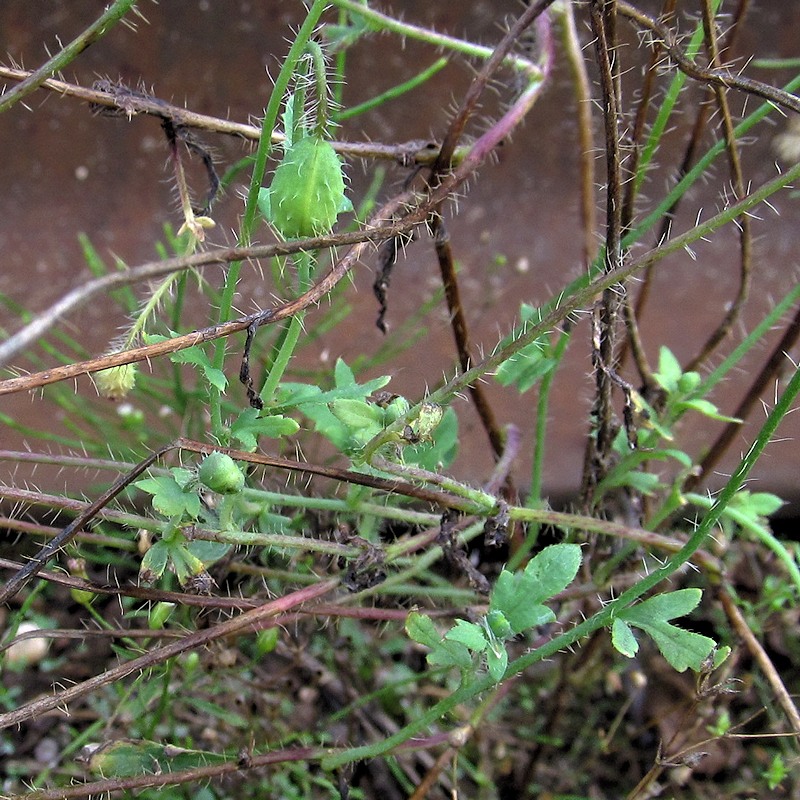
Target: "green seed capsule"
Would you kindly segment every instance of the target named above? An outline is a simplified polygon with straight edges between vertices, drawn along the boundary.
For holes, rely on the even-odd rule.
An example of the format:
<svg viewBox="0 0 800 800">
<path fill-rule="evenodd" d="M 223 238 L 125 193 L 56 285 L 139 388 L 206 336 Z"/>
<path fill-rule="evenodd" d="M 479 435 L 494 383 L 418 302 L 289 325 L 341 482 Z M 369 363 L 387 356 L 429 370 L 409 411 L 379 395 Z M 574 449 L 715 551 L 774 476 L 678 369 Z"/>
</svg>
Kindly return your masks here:
<svg viewBox="0 0 800 800">
<path fill-rule="evenodd" d="M 513 632 L 512 627 L 502 612 L 498 610 L 492 610 L 487 614 L 486 621 L 491 631 L 500 639 L 507 639 Z"/>
<path fill-rule="evenodd" d="M 700 384 L 702 379 L 699 373 L 695 372 L 688 372 L 683 374 L 682 374 L 678 380 L 678 390 L 686 394 L 687 394 L 695 390 Z"/>
<path fill-rule="evenodd" d="M 241 470 L 231 457 L 223 453 L 213 452 L 206 457 L 199 468 L 198 477 L 201 483 L 209 489 L 220 494 L 235 494 L 241 491 L 244 486 L 245 478 Z"/>
<path fill-rule="evenodd" d="M 342 162 L 330 143 L 315 135 L 310 135 L 298 141 L 289 148 L 275 173 L 269 192 L 270 219 L 273 225 L 287 239 L 317 236 L 329 233 L 345 203 L 345 188 Z"/>
<path fill-rule="evenodd" d="M 100 395 L 113 401 L 117 401 L 127 396 L 134 386 L 136 379 L 136 364 L 125 364 L 100 371 L 95 375 L 95 381 Z"/>
</svg>

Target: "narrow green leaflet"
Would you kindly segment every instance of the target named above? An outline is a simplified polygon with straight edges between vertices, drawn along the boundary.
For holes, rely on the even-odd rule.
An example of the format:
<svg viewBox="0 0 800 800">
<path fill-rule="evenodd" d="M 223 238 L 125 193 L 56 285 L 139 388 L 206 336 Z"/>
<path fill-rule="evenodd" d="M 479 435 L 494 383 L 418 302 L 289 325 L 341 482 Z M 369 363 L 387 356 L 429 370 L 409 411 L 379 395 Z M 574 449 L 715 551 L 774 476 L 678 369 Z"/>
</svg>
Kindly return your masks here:
<svg viewBox="0 0 800 800">
<path fill-rule="evenodd" d="M 535 581 L 536 589 L 529 602 L 541 602 L 552 597 L 562 591 L 574 580 L 582 560 L 581 549 L 579 545 L 562 543 L 549 546 L 545 548 L 530 561 L 525 568 L 524 573 Z M 499 610 L 504 610 L 498 605 Z"/>
<path fill-rule="evenodd" d="M 549 336 L 542 335 L 510 357 L 499 366 L 495 373 L 495 379 L 503 386 L 515 385 L 520 394 L 526 392 L 547 374 L 555 368 L 559 361 L 551 356 L 552 348 Z M 510 335 L 501 342 L 500 347 L 504 346 L 523 333 L 529 323 L 535 323 L 541 321 L 541 310 L 522 302 L 520 309 L 520 317 L 522 324 Z"/>
<path fill-rule="evenodd" d="M 679 628 L 669 621 L 688 614 L 699 604 L 702 594 L 701 589 L 690 588 L 657 595 L 620 612 L 612 626 L 612 645 L 625 656 L 632 657 L 639 649 L 630 627 L 635 627 L 644 631 L 653 639 L 661 653 L 674 669 L 682 673 L 689 667 L 698 672 L 715 646 L 715 642 L 708 637 Z"/>
<path fill-rule="evenodd" d="M 661 346 L 659 353 L 659 358 L 658 369 L 653 375 L 664 390 L 671 394 L 677 392 L 679 381 L 683 373 L 679 362 L 672 352 L 666 346 Z"/>
<path fill-rule="evenodd" d="M 676 411 L 694 410 L 710 419 L 718 421 L 738 423 L 742 420 L 720 413 L 716 405 L 706 399 L 700 398 L 679 401 L 676 405 Z"/>
<path fill-rule="evenodd" d="M 255 450 L 257 446 L 257 437 L 264 436 L 271 438 L 278 438 L 296 433 L 299 429 L 299 424 L 294 420 L 279 414 L 271 414 L 263 416 L 259 416 L 262 412 L 255 408 L 248 408 L 241 412 L 231 426 L 231 436 L 241 443 L 244 448 L 249 451 Z"/>
<path fill-rule="evenodd" d="M 747 490 L 741 490 L 734 496 L 729 504 L 729 508 L 735 510 L 756 524 L 762 524 L 770 516 L 778 511 L 786 502 L 779 497 L 771 493 L 761 492 L 751 492 Z"/>
</svg>

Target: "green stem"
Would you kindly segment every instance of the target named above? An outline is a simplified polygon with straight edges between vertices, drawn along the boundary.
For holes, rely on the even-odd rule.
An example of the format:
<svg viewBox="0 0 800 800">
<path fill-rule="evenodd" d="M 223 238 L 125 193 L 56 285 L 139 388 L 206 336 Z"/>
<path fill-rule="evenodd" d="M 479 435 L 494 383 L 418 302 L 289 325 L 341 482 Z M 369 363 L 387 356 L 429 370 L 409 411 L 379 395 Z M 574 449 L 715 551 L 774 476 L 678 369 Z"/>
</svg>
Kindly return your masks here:
<svg viewBox="0 0 800 800">
<path fill-rule="evenodd" d="M 728 508 L 725 514 L 744 530 L 751 534 L 765 546 L 772 551 L 783 565 L 791 578 L 800 597 L 800 570 L 794 557 L 786 547 L 769 529 L 767 524 L 757 524 L 752 518 L 735 508 Z M 701 508 L 708 508 L 713 504 L 713 500 L 706 496 L 692 493 L 688 493 L 684 498 L 689 502 Z"/>
<path fill-rule="evenodd" d="M 355 0 L 332 0 L 334 5 L 366 20 L 372 28 L 387 31 L 468 56 L 486 60 L 492 56 L 495 48 L 478 45 L 474 43 L 452 37 L 396 19 L 375 10 Z M 509 55 L 506 59 L 506 63 L 513 68 L 529 72 L 533 68 L 539 71 L 531 62 L 521 56 Z"/>
<path fill-rule="evenodd" d="M 281 339 L 278 352 L 267 375 L 261 390 L 260 396 L 266 408 L 271 404 L 281 381 L 295 350 L 303 329 L 304 313 L 298 312 L 289 321 L 285 336 Z M 298 272 L 298 294 L 302 294 L 310 288 L 312 280 L 314 257 L 309 253 L 301 252 L 295 255 L 295 262 Z"/>
<path fill-rule="evenodd" d="M 398 98 L 404 94 L 414 89 L 428 80 L 446 66 L 449 62 L 447 58 L 442 57 L 417 75 L 410 79 L 389 89 L 382 93 L 364 102 L 333 115 L 337 123 L 370 111 L 390 101 Z"/>
<path fill-rule="evenodd" d="M 312 40 L 307 43 L 306 51 L 310 54 L 314 81 L 317 106 L 317 117 L 315 127 L 316 134 L 321 138 L 326 139 L 330 137 L 328 129 L 330 118 L 327 77 L 325 59 L 322 49 L 318 42 Z"/>
<path fill-rule="evenodd" d="M 554 349 L 552 357 L 555 363 L 541 380 L 537 402 L 531 482 L 525 505 L 531 509 L 541 508 L 545 449 L 548 424 L 548 414 L 550 394 L 555 376 L 559 371 L 559 367 L 571 339 L 571 333 L 563 330 L 559 335 L 559 339 Z M 507 569 L 513 571 L 518 568 L 536 544 L 541 527 L 539 523 L 534 523 L 529 528 L 524 541 L 508 562 Z"/>
<path fill-rule="evenodd" d="M 265 112 L 245 206 L 245 211 L 240 228 L 239 245 L 246 246 L 250 243 L 253 230 L 255 226 L 258 194 L 263 182 L 267 162 L 272 150 L 272 135 L 277 121 L 280 108 L 299 60 L 323 12 L 328 4 L 327 0 L 314 0 L 306 18 L 293 43 L 278 75 Z M 230 262 L 221 298 L 218 316 L 219 324 L 229 321 L 240 274 L 242 261 Z M 212 435 L 221 441 L 223 434 L 221 403 L 221 393 L 212 386 L 209 390 L 209 405 Z M 215 368 L 222 370 L 224 366 L 226 339 L 221 337 L 216 343 L 212 363 Z"/>
<path fill-rule="evenodd" d="M 465 392 L 472 383 L 498 368 L 501 363 L 538 338 L 557 328 L 574 310 L 590 307 L 597 295 L 647 268 L 673 253 L 683 249 L 745 214 L 780 190 L 800 178 L 800 162 L 788 171 L 765 183 L 740 201 L 682 234 L 663 243 L 639 258 L 633 259 L 614 271 L 603 273 L 576 290 L 575 283 L 570 287 L 571 293 L 559 296 L 559 303 L 537 323 L 532 325 L 506 345 L 498 348 L 490 355 L 431 394 L 425 402 L 445 404 L 456 394 Z M 365 446 L 363 456 L 368 463 L 380 447 L 389 442 L 422 411 L 419 403 L 406 415 L 389 426 Z M 566 296 L 570 302 L 564 302 Z"/>
</svg>

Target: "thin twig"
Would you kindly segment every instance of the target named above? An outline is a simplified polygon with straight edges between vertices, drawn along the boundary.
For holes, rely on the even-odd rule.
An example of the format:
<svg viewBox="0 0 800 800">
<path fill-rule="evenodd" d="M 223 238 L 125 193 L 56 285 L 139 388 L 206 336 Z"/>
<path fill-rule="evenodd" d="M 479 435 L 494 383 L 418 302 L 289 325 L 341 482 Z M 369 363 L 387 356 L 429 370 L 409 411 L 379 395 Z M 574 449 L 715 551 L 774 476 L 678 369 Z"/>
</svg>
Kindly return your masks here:
<svg viewBox="0 0 800 800">
<path fill-rule="evenodd" d="M 46 83 L 51 77 L 69 64 L 82 52 L 97 41 L 132 9 L 135 9 L 135 0 L 117 0 L 107 7 L 102 15 L 84 31 L 37 70 L 26 73 L 17 86 L 0 96 L 0 113 L 4 112 Z"/>
<path fill-rule="evenodd" d="M 800 714 L 778 672 L 761 644 L 753 633 L 731 595 L 725 587 L 719 587 L 717 592 L 726 614 L 737 633 L 744 641 L 751 655 L 761 669 L 775 694 L 795 734 L 800 735 Z"/>
<path fill-rule="evenodd" d="M 623 263 L 622 234 L 622 177 L 620 109 L 620 83 L 616 36 L 616 0 L 591 0 L 590 15 L 595 41 L 595 50 L 600 76 L 605 139 L 606 185 L 605 273 L 614 273 Z M 592 502 L 594 488 L 604 477 L 616 432 L 616 424 L 612 401 L 613 382 L 610 376 L 615 366 L 619 311 L 624 287 L 619 283 L 604 290 L 601 299 L 595 307 L 592 340 L 592 359 L 595 372 L 596 394 L 592 410 L 594 432 L 588 437 L 581 490 L 581 503 L 587 511 Z"/>
<path fill-rule="evenodd" d="M 757 96 L 787 110 L 800 114 L 800 97 L 760 81 L 732 73 L 729 68 L 703 68 L 685 54 L 672 31 L 666 26 L 637 8 L 619 0 L 617 5 L 619 13 L 631 19 L 642 27 L 651 31 L 662 40 L 665 47 L 680 70 L 693 79 L 710 84 L 734 89 Z"/>
<path fill-rule="evenodd" d="M 210 628 L 197 631 L 177 641 L 168 643 L 142 656 L 123 663 L 99 675 L 60 691 L 23 705 L 9 712 L 0 714 L 0 729 L 20 724 L 26 720 L 38 717 L 47 712 L 61 707 L 103 686 L 123 680 L 131 675 L 150 668 L 186 651 L 197 649 L 215 640 L 250 630 L 257 630 L 267 626 L 267 622 L 299 605 L 329 594 L 338 586 L 339 580 L 331 579 L 304 588 L 240 614 Z"/>
<path fill-rule="evenodd" d="M 218 134 L 238 137 L 250 141 L 257 142 L 262 134 L 260 126 L 235 122 L 221 118 L 197 113 L 146 93 L 129 90 L 124 94 L 96 88 L 89 88 L 48 77 L 38 87 L 85 101 L 94 107 L 118 110 L 128 116 L 148 115 L 161 119 L 167 116 L 180 126 Z M 431 165 L 439 152 L 439 146 L 430 140 L 417 139 L 397 144 L 387 144 L 367 142 L 330 141 L 337 153 L 354 158 L 389 160 L 408 165 Z M 26 70 L 0 66 L 0 79 L 24 81 L 34 74 Z M 271 137 L 274 145 L 285 141 L 285 133 L 276 130 Z"/>
</svg>

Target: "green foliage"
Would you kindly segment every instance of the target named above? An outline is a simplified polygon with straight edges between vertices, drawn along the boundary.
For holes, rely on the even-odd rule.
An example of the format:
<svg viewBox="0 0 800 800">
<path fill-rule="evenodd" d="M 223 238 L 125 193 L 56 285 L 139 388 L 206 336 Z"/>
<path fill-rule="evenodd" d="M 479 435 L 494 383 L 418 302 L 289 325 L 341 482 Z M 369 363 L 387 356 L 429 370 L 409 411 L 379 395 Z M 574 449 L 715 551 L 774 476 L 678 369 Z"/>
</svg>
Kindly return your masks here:
<svg viewBox="0 0 800 800">
<path fill-rule="evenodd" d="M 199 516 L 201 509 L 201 503 L 194 484 L 192 471 L 181 468 L 172 468 L 169 476 L 161 476 L 139 480 L 133 485 L 141 490 L 152 495 L 152 503 L 155 510 L 166 517 L 182 519 L 193 519 Z"/>
<path fill-rule="evenodd" d="M 612 625 L 612 641 L 617 651 L 628 657 L 634 657 L 640 648 L 631 628 L 636 627 L 647 633 L 653 640 L 664 657 L 676 671 L 683 672 L 689 667 L 698 672 L 702 669 L 704 662 L 715 647 L 715 642 L 708 637 L 678 628 L 669 621 L 686 615 L 696 608 L 702 597 L 702 590 L 690 588 L 657 595 L 619 612 Z"/>
<path fill-rule="evenodd" d="M 774 790 L 778 788 L 783 781 L 789 776 L 791 769 L 781 754 L 777 753 L 773 756 L 768 767 L 762 774 L 770 790 Z"/>
<path fill-rule="evenodd" d="M 66 385 L 48 387 L 68 435 L 32 431 L 0 414 L 0 423 L 88 456 L 63 462 L 124 475 L 143 451 L 180 438 L 201 442 L 170 453 L 132 486 L 150 497 L 146 509 L 130 486 L 69 545 L 92 569 L 70 573 L 84 580 L 119 569 L 120 582 L 157 583 L 145 600 L 132 596 L 118 599 L 123 621 L 110 646 L 121 663 L 145 652 L 153 662 L 127 680 L 97 689 L 74 722 L 75 750 L 80 739 L 117 736 L 86 752 L 91 776 L 124 779 L 229 762 L 241 766 L 252 743 L 287 759 L 268 778 L 236 786 L 246 798 L 263 796 L 317 798 L 343 795 L 348 773 L 317 769 L 386 759 L 381 782 L 393 779 L 410 795 L 416 767 L 407 745 L 440 747 L 444 733 L 430 729 L 443 719 L 466 719 L 486 739 L 478 748 L 453 729 L 451 793 L 497 796 L 486 754 L 493 726 L 480 727 L 491 707 L 510 752 L 518 741 L 549 747 L 552 735 L 541 723 L 585 716 L 585 731 L 602 729 L 612 700 L 591 681 L 609 668 L 580 671 L 585 681 L 557 680 L 575 666 L 570 654 L 605 627 L 616 651 L 633 659 L 645 634 L 675 669 L 699 671 L 698 688 L 730 651 L 713 640 L 673 623 L 698 609 L 701 588 L 662 589 L 700 552 L 693 581 L 726 585 L 726 572 L 743 546 L 764 580 L 733 598 L 756 636 L 771 635 L 793 614 L 800 597 L 798 547 L 780 541 L 768 523 L 784 502 L 771 493 L 739 489 L 794 397 L 793 379 L 723 492 L 713 496 L 687 489 L 698 472 L 702 447 L 685 437 L 680 424 L 690 415 L 714 428 L 733 421 L 714 402 L 716 384 L 752 353 L 799 299 L 796 287 L 708 374 L 708 364 L 687 371 L 649 329 L 634 360 L 600 365 L 592 336 L 592 369 L 605 369 L 612 384 L 607 420 L 611 446 L 588 460 L 582 514 L 553 512 L 546 501 L 551 387 L 560 377 L 574 321 L 604 293 L 591 284 L 611 263 L 602 249 L 584 253 L 587 270 L 539 303 L 492 307 L 500 335 L 481 341 L 474 330 L 471 367 L 416 397 L 386 392 L 391 376 L 401 376 L 393 357 L 414 345 L 424 355 L 426 319 L 445 293 L 435 293 L 378 347 L 366 334 L 362 350 L 329 368 L 310 348 L 352 315 L 348 282 L 343 280 L 313 309 L 295 308 L 290 318 L 247 329 L 250 376 L 262 409 L 248 407 L 242 387 L 228 378 L 238 367 L 244 319 L 231 337 L 174 352 L 143 367 L 116 366 L 94 376 L 99 394 L 125 403 L 115 406 L 82 398 Z M 263 220 L 284 240 L 329 234 L 352 207 L 334 123 L 403 98 L 412 112 L 414 92 L 458 55 L 487 60 L 493 49 L 439 35 L 384 14 L 365 1 L 335 0 L 336 12 L 315 32 L 326 4 L 315 0 L 275 81 L 256 153 L 232 167 L 224 179 L 230 189 L 244 170 L 252 171 L 238 243 L 253 245 L 271 232 L 254 227 Z M 235 261 L 216 288 L 216 271 L 170 273 L 140 305 L 133 288 L 113 289 L 116 306 L 136 321 L 112 350 L 167 342 L 198 328 L 205 302 L 210 333 L 233 321 L 250 300 Z M 414 76 L 343 110 L 350 46 L 373 46 L 378 30 L 423 42 L 437 52 L 432 67 L 407 65 Z M 498 466 L 490 476 L 455 458 L 476 424 L 458 425 L 466 392 L 490 377 L 522 394 L 535 390 L 535 408 L 526 395 L 520 437 L 500 414 L 491 432 Z M 240 603 L 264 610 L 279 597 L 280 615 L 270 613 L 247 630 L 158 664 L 160 638 L 233 619 L 242 611 L 194 607 L 166 590 L 219 593 L 208 606 Z M 626 270 L 651 232 L 732 144 L 727 131 L 671 191 L 653 202 L 634 196 L 621 249 Z M 295 302 L 342 253 L 305 251 L 275 259 L 263 269 L 268 292 Z M 632 190 L 642 187 L 680 100 L 686 77 L 676 73 L 643 123 L 636 173 L 625 177 Z M 502 68 L 513 75 L 501 107 L 535 97 L 549 56 L 550 37 L 517 43 Z M 415 142 L 407 151 L 378 143 L 376 160 L 389 152 L 400 165 L 374 168 L 356 223 L 363 224 L 387 187 L 399 183 L 391 170 L 426 170 L 436 151 Z M 186 221 L 156 246 L 159 259 L 188 256 L 213 222 L 186 209 L 185 187 L 176 174 Z M 264 449 L 326 478 L 295 478 L 214 452 L 192 467 L 187 451 Z M 59 330 L 26 355 L 38 370 L 91 357 L 90 349 Z M 488 607 L 472 587 L 497 574 L 495 562 L 475 560 L 510 533 L 508 563 L 521 566 L 541 545 L 538 536 L 566 541 L 540 550 L 522 569 L 501 569 L 488 596 Z M 752 209 L 730 205 L 714 224 L 699 223 L 653 247 L 651 267 L 678 242 L 687 247 Z M 451 160 L 453 173 L 469 153 L 484 159 L 487 137 L 510 118 L 482 125 L 476 151 L 473 120 Z M 756 769 L 772 790 L 790 780 L 790 755 L 762 756 Z M 109 268 L 86 237 L 80 237 L 86 263 L 95 277 L 106 279 L 129 268 L 119 259 Z M 70 587 L 81 613 L 110 629 L 100 607 L 104 595 Z M 407 496 L 350 481 L 354 472 L 403 478 Z M 334 585 L 331 597 L 298 613 L 291 594 Z M 714 708 L 712 735 L 725 736 L 738 724 L 737 709 Z M 724 641 L 733 635 L 718 608 L 705 609 L 702 622 Z M 159 796 L 215 800 L 211 787 L 161 788 Z M 38 500 L 60 514 L 72 514 L 77 502 L 44 494 Z M 580 4 L 553 4 L 564 37 Z M 7 712 L 20 706 L 19 686 L 0 689 L 0 705 Z M 681 43 L 692 58 L 702 53 L 704 25 Z M 426 649 L 431 671 L 420 671 L 409 638 Z M 538 664 L 543 669 L 495 693 L 499 683 Z M 508 690 L 508 704 L 520 704 L 525 721 L 493 702 Z M 770 109 L 737 123 L 736 136 L 744 136 Z M 505 279 L 511 259 L 496 256 L 491 273 Z M 591 426 L 578 403 L 574 425 L 585 432 Z M 533 462 L 532 481 L 519 480 L 519 463 Z M 0 296 L 16 321 L 32 316 Z M 719 693 L 698 691 L 697 702 L 720 703 Z M 350 749 L 338 742 L 340 732 L 365 744 Z M 361 142 L 358 158 L 368 166 L 371 142 Z M 412 210 L 429 186 L 402 200 Z M 720 530 L 720 551 L 701 551 Z M 485 534 L 485 548 L 457 547 Z M 448 629 L 437 614 L 463 614 Z M 44 786 L 50 773 L 25 776 Z M 582 583 L 554 601 L 581 574 Z"/>
<path fill-rule="evenodd" d="M 431 618 L 413 611 L 407 618 L 406 631 L 410 638 L 431 649 L 427 657 L 428 663 L 434 666 L 457 667 L 462 671 L 462 680 L 468 680 L 475 667 L 471 653 L 485 655 L 489 673 L 495 682 L 502 680 L 508 665 L 508 655 L 504 641 L 529 629 L 555 621 L 555 613 L 543 603 L 564 589 L 573 581 L 581 563 L 580 547 L 573 544 L 560 544 L 547 547 L 535 556 L 522 571 L 512 573 L 503 569 L 491 594 L 489 612 L 478 624 L 460 620 L 443 637 L 439 635 Z"/>
<path fill-rule="evenodd" d="M 522 347 L 514 354 L 500 365 L 495 374 L 495 379 L 503 386 L 514 385 L 520 393 L 525 393 L 557 366 L 558 360 L 552 355 L 549 335 L 541 335 L 532 342 Z M 541 310 L 523 302 L 520 307 L 520 316 L 521 324 L 515 333 L 501 341 L 500 347 L 507 345 L 524 332 L 530 324 L 541 320 Z"/>
<path fill-rule="evenodd" d="M 295 420 L 280 414 L 265 413 L 254 408 L 248 408 L 241 411 L 230 427 L 230 434 L 233 439 L 239 442 L 244 449 L 251 452 L 256 450 L 259 436 L 264 436 L 270 438 L 279 438 L 295 434 L 301 428 Z"/>
</svg>

